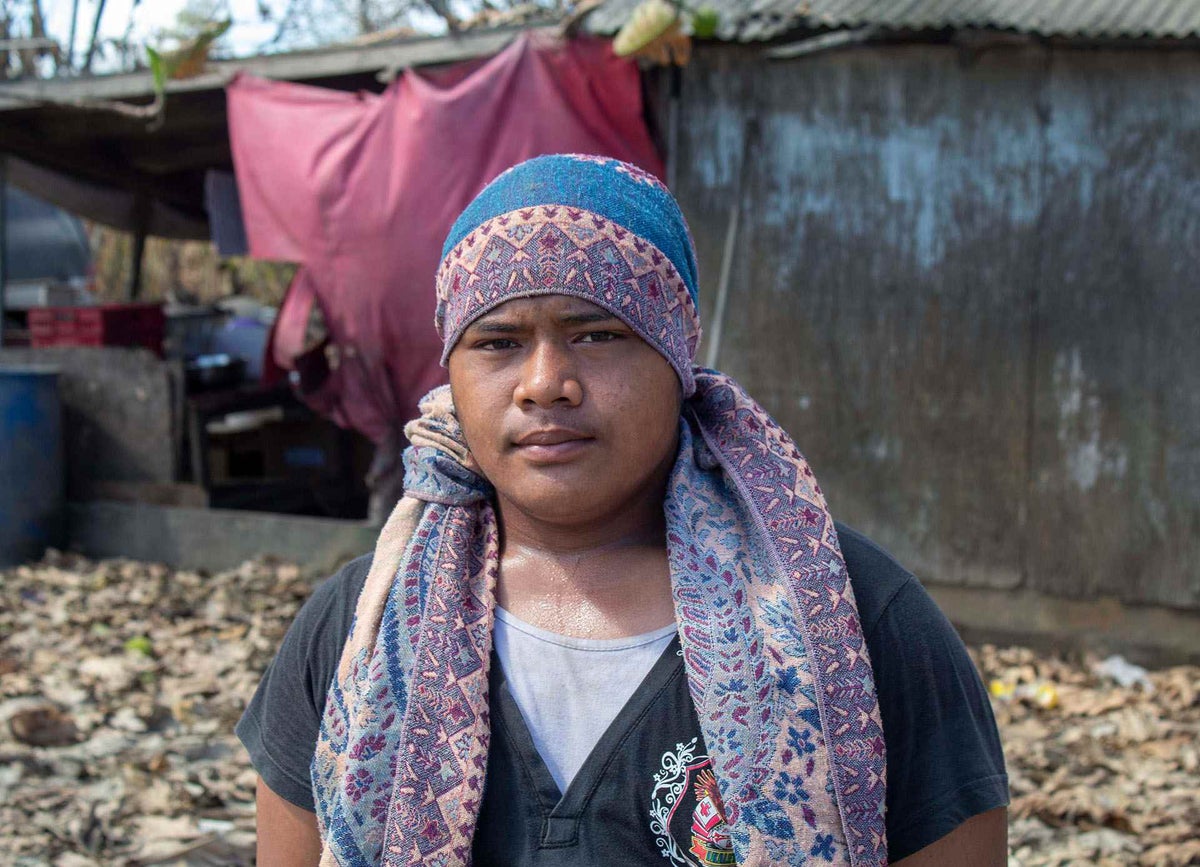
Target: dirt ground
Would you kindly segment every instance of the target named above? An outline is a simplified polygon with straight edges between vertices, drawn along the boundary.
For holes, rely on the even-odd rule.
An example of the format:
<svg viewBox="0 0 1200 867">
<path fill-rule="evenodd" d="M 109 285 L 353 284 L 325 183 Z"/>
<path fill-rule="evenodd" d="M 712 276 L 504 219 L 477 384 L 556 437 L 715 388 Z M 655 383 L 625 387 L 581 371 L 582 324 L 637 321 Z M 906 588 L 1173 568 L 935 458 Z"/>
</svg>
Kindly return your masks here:
<svg viewBox="0 0 1200 867">
<path fill-rule="evenodd" d="M 296 566 L 259 561 L 213 576 L 124 561 L 91 562 L 68 555 L 52 555 L 40 564 L 0 572 L 0 863 L 16 865 L 250 865 L 253 857 L 254 773 L 231 730 L 311 584 Z M 1058 659 L 1024 649 L 984 647 L 972 651 L 989 687 L 1002 733 L 1011 781 L 1010 867 L 1054 865 L 1200 865 L 1200 667 L 1179 667 L 1147 673 L 1111 661 Z"/>
</svg>

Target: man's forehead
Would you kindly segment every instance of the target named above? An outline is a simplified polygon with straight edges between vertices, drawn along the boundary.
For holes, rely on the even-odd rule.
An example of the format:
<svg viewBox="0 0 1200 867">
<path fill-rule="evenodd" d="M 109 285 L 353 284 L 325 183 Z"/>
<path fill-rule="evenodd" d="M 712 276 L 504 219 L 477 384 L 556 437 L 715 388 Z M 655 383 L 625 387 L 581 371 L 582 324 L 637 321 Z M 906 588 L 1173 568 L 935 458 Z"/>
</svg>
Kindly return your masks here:
<svg viewBox="0 0 1200 867">
<path fill-rule="evenodd" d="M 555 294 L 549 295 L 510 299 L 474 321 L 468 328 L 479 328 L 498 323 L 524 323 L 549 320 L 566 323 L 600 322 L 619 318 L 609 311 L 591 301 L 573 296 Z"/>
</svg>

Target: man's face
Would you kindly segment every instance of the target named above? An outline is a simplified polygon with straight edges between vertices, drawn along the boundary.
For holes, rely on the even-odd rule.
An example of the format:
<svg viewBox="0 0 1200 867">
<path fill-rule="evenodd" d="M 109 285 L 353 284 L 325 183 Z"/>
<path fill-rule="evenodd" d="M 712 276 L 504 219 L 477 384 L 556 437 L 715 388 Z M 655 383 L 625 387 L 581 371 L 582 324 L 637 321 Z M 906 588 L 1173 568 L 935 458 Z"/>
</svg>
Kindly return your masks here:
<svg viewBox="0 0 1200 867">
<path fill-rule="evenodd" d="M 681 392 L 678 376 L 666 359 L 620 319 L 591 302 L 562 294 L 510 300 L 476 320 L 466 329 L 448 359 L 452 396 L 470 450 L 500 498 L 533 518 L 562 526 L 606 519 L 666 479 L 676 451 Z"/>
</svg>

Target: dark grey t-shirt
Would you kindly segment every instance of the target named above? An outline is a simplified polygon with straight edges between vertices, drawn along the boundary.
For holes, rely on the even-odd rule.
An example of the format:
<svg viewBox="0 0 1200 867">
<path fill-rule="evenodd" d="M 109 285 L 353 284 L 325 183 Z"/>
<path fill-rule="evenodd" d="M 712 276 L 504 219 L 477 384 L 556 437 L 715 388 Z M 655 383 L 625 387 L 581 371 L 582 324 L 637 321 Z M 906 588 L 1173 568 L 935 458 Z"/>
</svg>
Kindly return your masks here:
<svg viewBox="0 0 1200 867">
<path fill-rule="evenodd" d="M 887 751 L 887 828 L 890 859 L 899 860 L 939 839 L 969 817 L 1008 803 L 1007 781 L 999 739 L 986 692 L 956 632 L 918 582 L 890 556 L 856 531 L 838 524 L 839 538 L 856 598 L 877 685 Z M 254 766 L 274 793 L 305 809 L 314 809 L 309 770 L 328 689 L 370 564 L 369 556 L 355 560 L 318 587 L 298 615 L 235 730 L 249 752 Z M 629 802 L 618 781 L 612 780 L 613 803 Z"/>
</svg>

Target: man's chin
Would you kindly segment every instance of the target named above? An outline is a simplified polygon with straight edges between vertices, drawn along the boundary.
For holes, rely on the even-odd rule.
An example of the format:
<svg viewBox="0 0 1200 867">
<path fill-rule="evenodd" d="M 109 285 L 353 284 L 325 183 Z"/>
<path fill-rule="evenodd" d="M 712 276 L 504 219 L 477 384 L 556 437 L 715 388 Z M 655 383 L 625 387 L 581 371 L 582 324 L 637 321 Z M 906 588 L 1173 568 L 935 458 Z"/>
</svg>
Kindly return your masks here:
<svg viewBox="0 0 1200 867">
<path fill-rule="evenodd" d="M 554 468 L 550 474 L 560 477 L 552 480 L 543 479 L 541 484 L 507 495 L 506 499 L 528 516 L 546 524 L 569 526 L 584 526 L 603 519 L 603 511 L 598 509 L 597 486 L 593 479 L 566 478 L 561 465 Z"/>
</svg>

